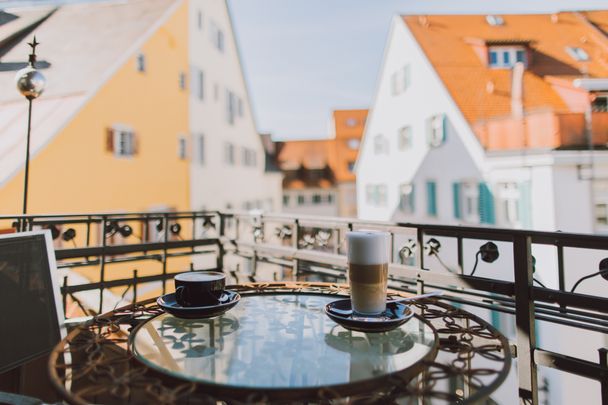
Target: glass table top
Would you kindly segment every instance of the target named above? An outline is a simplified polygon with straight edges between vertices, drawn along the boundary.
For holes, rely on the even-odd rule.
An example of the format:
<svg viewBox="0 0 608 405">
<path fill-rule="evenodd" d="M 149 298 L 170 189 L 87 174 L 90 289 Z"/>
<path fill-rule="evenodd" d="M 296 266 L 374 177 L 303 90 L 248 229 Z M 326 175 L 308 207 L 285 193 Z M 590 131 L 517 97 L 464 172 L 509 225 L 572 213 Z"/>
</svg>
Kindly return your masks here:
<svg viewBox="0 0 608 405">
<path fill-rule="evenodd" d="M 211 384 L 250 388 L 304 388 L 353 383 L 407 369 L 431 353 L 435 343 L 434 333 L 430 326 L 415 316 L 399 328 L 385 333 L 365 333 L 346 330 L 327 317 L 322 310 L 326 304 L 341 297 L 322 295 L 286 294 L 272 295 L 245 295 L 237 306 L 222 316 L 210 319 L 180 319 L 168 314 L 162 314 L 141 325 L 131 337 L 131 346 L 136 358 L 151 367 L 179 378 Z"/>
</svg>

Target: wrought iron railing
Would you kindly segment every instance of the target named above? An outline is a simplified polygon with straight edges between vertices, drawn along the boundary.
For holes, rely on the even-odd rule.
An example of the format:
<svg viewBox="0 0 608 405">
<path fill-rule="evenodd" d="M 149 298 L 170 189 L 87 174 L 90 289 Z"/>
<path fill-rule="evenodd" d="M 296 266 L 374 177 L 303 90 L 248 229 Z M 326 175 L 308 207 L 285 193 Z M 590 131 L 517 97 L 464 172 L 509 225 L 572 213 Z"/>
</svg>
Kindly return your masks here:
<svg viewBox="0 0 608 405">
<path fill-rule="evenodd" d="M 579 330 L 583 342 L 586 334 L 608 334 L 608 258 L 608 237 L 557 232 L 539 232 L 507 229 L 378 222 L 336 218 L 300 217 L 230 212 L 165 212 L 154 213 L 0 216 L 0 229 L 17 231 L 49 228 L 56 240 L 56 254 L 59 268 L 80 272 L 89 281 L 73 284 L 65 276 L 62 291 L 65 305 L 69 299 L 79 302 L 78 294 L 87 291 L 98 291 L 96 312 L 104 310 L 104 291 L 123 288 L 122 297 L 130 290 L 133 300 L 138 300 L 138 288 L 147 283 L 158 282 L 159 293 L 165 291 L 173 272 L 191 269 L 219 269 L 228 273 L 233 282 L 290 279 L 346 282 L 346 232 L 353 229 L 376 229 L 390 232 L 393 258 L 390 267 L 390 286 L 395 289 L 420 293 L 440 289 L 445 291 L 445 298 L 456 304 L 484 312 L 495 321 L 499 314 L 514 319 L 512 350 L 517 359 L 517 375 L 520 397 L 523 402 L 538 403 L 539 389 L 537 367 L 544 366 L 600 382 L 602 403 L 608 403 L 608 352 L 604 343 L 588 350 L 597 350 L 598 361 L 574 357 L 562 352 L 545 349 L 537 341 L 537 322 L 563 328 Z M 492 277 L 482 276 L 495 269 Z M 83 311 L 92 311 L 81 304 Z"/>
</svg>

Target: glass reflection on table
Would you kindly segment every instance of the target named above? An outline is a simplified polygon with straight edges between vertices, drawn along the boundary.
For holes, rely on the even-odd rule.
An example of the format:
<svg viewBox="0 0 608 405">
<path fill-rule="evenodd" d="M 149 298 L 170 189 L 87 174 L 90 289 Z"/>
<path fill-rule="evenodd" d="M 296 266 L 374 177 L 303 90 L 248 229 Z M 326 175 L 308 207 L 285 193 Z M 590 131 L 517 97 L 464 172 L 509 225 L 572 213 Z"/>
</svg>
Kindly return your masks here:
<svg viewBox="0 0 608 405">
<path fill-rule="evenodd" d="M 415 317 L 397 329 L 384 333 L 365 333 L 346 330 L 328 318 L 323 311 L 324 306 L 338 297 L 318 295 L 279 294 L 244 296 L 236 307 L 220 317 L 196 320 L 180 319 L 168 314 L 161 315 L 147 322 L 133 335 L 132 348 L 137 358 L 154 368 L 184 379 L 239 387 L 290 388 L 314 387 L 357 382 L 408 368 L 426 356 L 432 349 L 434 338 L 433 331 L 426 323 Z"/>
</svg>

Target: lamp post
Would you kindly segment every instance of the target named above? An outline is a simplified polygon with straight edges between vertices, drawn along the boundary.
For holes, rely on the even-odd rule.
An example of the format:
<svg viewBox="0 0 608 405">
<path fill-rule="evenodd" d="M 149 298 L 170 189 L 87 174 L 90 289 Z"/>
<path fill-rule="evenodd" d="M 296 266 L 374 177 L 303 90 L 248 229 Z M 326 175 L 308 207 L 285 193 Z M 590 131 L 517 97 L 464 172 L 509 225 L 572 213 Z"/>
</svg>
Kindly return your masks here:
<svg viewBox="0 0 608 405">
<path fill-rule="evenodd" d="M 33 49 L 29 57 L 28 65 L 16 73 L 16 86 L 19 91 L 28 101 L 28 114 L 27 135 L 26 148 L 25 171 L 24 187 L 23 210 L 24 216 L 27 211 L 28 180 L 29 176 L 30 144 L 31 125 L 32 105 L 33 100 L 41 95 L 45 86 L 46 80 L 42 74 L 36 70 L 35 66 L 36 58 L 36 46 L 39 45 L 34 35 L 33 41 L 27 44 Z"/>
</svg>

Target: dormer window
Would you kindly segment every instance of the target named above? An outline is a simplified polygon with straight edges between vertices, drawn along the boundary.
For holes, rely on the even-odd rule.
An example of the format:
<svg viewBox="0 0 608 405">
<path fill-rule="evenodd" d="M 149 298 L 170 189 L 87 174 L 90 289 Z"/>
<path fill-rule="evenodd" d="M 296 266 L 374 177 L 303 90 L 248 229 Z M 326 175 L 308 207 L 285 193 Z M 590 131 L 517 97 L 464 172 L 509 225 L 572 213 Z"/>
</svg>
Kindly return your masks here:
<svg viewBox="0 0 608 405">
<path fill-rule="evenodd" d="M 504 25 L 504 20 L 501 16 L 495 15 L 490 15 L 486 16 L 486 21 L 489 25 L 494 26 L 500 26 Z"/>
<path fill-rule="evenodd" d="M 521 62 L 527 65 L 526 51 L 524 47 L 510 46 L 493 46 L 489 48 L 488 61 L 489 66 L 495 68 L 511 68 L 517 62 Z"/>
<path fill-rule="evenodd" d="M 574 59 L 578 61 L 588 61 L 589 57 L 585 50 L 581 48 L 577 47 L 566 47 L 566 52 Z"/>
</svg>

